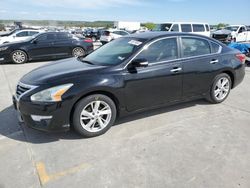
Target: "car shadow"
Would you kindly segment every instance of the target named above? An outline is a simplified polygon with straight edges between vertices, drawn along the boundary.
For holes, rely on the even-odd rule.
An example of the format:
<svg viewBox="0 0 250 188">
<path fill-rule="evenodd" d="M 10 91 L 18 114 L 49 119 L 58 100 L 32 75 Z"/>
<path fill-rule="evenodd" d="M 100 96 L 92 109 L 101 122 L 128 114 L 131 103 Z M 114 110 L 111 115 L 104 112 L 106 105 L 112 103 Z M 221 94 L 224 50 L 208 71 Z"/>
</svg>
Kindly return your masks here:
<svg viewBox="0 0 250 188">
<path fill-rule="evenodd" d="M 56 61 L 70 58 L 71 57 L 67 57 L 63 58 L 52 58 L 54 59 L 47 58 L 40 60 L 33 60 L 29 61 L 26 63 L 23 64 L 31 64 L 47 62 L 50 63 L 48 62 L 52 62 Z M 0 64 L 1 65 L 16 65 L 17 66 L 21 64 L 17 64 L 10 62 L 3 62 L 1 63 Z"/>
<path fill-rule="evenodd" d="M 5 137 L 19 141 L 32 143 L 35 144 L 54 142 L 61 140 L 69 140 L 84 139 L 88 139 L 82 137 L 73 130 L 66 132 L 45 132 L 32 129 L 26 126 L 22 123 L 18 123 L 17 115 L 15 110 L 13 106 L 9 106 L 9 107 L 5 109 L 0 112 L 0 138 Z M 173 105 L 143 112 L 132 114 L 128 116 L 124 117 L 118 119 L 114 125 L 115 126 L 119 126 L 127 122 L 134 121 L 134 120 L 143 119 L 154 115 L 166 113 L 172 111 L 177 111 L 181 109 L 188 108 L 192 106 L 201 105 L 211 105 L 204 100 L 197 100 L 195 101 L 187 102 Z"/>
</svg>

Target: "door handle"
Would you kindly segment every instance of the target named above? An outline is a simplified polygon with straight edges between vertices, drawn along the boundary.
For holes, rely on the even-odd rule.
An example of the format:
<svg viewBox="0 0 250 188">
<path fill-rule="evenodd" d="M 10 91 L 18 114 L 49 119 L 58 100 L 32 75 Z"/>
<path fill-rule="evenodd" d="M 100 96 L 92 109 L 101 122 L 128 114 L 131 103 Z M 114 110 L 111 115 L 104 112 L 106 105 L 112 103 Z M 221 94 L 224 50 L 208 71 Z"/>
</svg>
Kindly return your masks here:
<svg viewBox="0 0 250 188">
<path fill-rule="evenodd" d="M 182 68 L 178 67 L 179 68 L 174 68 L 171 70 L 169 70 L 173 73 L 176 73 L 182 71 Z"/>
<path fill-rule="evenodd" d="M 219 62 L 219 60 L 218 59 L 214 59 L 210 61 L 210 64 L 214 64 Z"/>
</svg>

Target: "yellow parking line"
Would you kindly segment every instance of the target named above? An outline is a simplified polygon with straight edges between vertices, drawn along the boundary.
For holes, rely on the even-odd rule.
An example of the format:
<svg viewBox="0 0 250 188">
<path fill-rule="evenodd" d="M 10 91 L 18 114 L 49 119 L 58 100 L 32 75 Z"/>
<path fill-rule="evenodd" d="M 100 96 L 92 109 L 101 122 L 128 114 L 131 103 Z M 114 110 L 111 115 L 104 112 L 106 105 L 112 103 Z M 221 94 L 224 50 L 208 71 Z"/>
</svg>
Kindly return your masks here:
<svg viewBox="0 0 250 188">
<path fill-rule="evenodd" d="M 36 162 L 36 167 L 41 184 L 43 185 L 49 182 L 50 181 L 54 180 L 66 175 L 75 173 L 80 170 L 85 168 L 89 167 L 89 165 L 85 163 L 83 163 L 79 165 L 68 169 L 64 171 L 59 172 L 54 174 L 48 174 L 46 171 L 45 164 L 42 162 L 38 162 L 37 164 Z"/>
</svg>

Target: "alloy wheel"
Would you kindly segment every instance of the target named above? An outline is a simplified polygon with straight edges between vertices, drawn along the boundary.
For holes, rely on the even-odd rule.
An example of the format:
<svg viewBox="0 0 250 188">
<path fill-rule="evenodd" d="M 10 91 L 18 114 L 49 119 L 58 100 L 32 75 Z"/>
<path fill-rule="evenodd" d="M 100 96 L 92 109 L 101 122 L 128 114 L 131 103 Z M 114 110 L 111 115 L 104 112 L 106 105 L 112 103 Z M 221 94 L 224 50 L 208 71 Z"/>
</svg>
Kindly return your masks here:
<svg viewBox="0 0 250 188">
<path fill-rule="evenodd" d="M 20 51 L 17 51 L 13 53 L 12 57 L 14 62 L 20 64 L 20 63 L 24 63 L 26 60 L 26 54 L 24 52 Z"/>
<path fill-rule="evenodd" d="M 111 119 L 112 115 L 111 107 L 105 102 L 100 100 L 96 100 L 89 103 L 84 107 L 80 115 L 80 122 L 82 127 L 86 130 L 90 132 L 98 132 L 104 129 L 109 123 Z"/>
<path fill-rule="evenodd" d="M 73 56 L 76 57 L 84 56 L 85 54 L 84 49 L 80 48 L 81 47 L 77 47 L 73 49 Z"/>
<path fill-rule="evenodd" d="M 219 79 L 216 84 L 214 88 L 214 97 L 218 100 L 220 101 L 226 98 L 230 90 L 230 82 L 228 78 L 227 77 L 223 77 Z"/>
</svg>

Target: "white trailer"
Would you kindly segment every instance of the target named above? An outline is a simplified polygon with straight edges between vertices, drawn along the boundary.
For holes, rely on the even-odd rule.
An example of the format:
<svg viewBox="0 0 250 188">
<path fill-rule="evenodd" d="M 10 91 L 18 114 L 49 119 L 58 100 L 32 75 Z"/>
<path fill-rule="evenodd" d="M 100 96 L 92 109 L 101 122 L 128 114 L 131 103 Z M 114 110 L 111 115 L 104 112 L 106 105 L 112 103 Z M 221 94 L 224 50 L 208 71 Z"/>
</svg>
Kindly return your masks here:
<svg viewBox="0 0 250 188">
<path fill-rule="evenodd" d="M 114 23 L 114 27 L 118 29 L 124 29 L 129 31 L 138 30 L 139 30 L 141 26 L 140 22 L 131 22 L 119 21 L 115 21 Z"/>
</svg>

